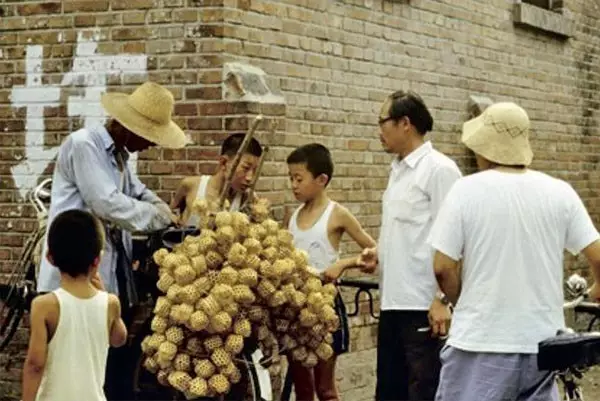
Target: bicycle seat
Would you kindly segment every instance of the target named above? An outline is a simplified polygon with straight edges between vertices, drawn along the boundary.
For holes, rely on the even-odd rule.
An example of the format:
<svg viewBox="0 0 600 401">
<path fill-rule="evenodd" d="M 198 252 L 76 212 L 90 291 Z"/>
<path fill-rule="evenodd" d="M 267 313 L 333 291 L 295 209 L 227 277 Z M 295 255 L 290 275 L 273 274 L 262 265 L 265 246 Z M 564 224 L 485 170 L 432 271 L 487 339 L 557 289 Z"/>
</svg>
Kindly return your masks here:
<svg viewBox="0 0 600 401">
<path fill-rule="evenodd" d="M 589 367 L 595 365 L 600 364 L 600 332 L 581 333 L 577 333 L 570 331 L 559 331 L 558 335 L 547 339 L 539 343 L 537 361 L 539 370 L 560 371 L 574 366 L 581 367 Z"/>
</svg>

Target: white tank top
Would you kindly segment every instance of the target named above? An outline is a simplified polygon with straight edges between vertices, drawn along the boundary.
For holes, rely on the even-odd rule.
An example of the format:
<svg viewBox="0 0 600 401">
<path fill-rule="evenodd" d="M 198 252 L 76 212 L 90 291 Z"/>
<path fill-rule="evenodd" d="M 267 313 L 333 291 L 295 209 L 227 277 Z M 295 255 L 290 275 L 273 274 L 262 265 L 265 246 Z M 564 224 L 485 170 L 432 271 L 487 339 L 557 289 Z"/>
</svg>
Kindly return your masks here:
<svg viewBox="0 0 600 401">
<path fill-rule="evenodd" d="M 208 183 L 211 177 L 210 175 L 201 175 L 196 196 L 196 200 L 200 200 L 205 199 Z M 200 222 L 200 218 L 196 213 L 191 213 L 185 225 L 190 226 L 198 227 Z M 235 197 L 230 207 L 230 211 L 237 211 L 241 206 L 242 194 L 240 193 L 235 195 Z"/>
<path fill-rule="evenodd" d="M 289 231 L 293 234 L 295 247 L 304 250 L 308 253 L 310 264 L 320 272 L 324 271 L 339 259 L 339 252 L 334 249 L 329 240 L 327 227 L 331 215 L 336 205 L 334 201 L 330 201 L 322 214 L 312 227 L 306 230 L 301 230 L 297 224 L 297 218 L 298 214 L 304 205 L 297 208 L 291 216 L 288 226 Z"/>
<path fill-rule="evenodd" d="M 48 345 L 47 361 L 41 383 L 35 401 L 106 401 L 103 389 L 105 378 L 105 371 L 109 347 L 108 316 L 108 292 L 99 291 L 94 297 L 87 299 L 79 299 L 61 288 L 53 292 L 58 299 L 60 310 L 59 319 L 55 333 Z"/>
</svg>

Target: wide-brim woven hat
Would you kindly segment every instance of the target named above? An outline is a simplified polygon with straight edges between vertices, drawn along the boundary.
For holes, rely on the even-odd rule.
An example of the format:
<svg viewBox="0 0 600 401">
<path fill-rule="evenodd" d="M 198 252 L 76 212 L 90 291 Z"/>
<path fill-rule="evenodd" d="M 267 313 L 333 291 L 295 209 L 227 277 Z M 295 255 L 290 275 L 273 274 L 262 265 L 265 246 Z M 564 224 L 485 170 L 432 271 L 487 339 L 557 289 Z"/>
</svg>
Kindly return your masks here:
<svg viewBox="0 0 600 401">
<path fill-rule="evenodd" d="M 530 166 L 533 156 L 529 140 L 530 126 L 530 120 L 524 109 L 512 102 L 500 102 L 490 106 L 479 116 L 470 120 L 463 124 L 462 142 L 475 153 L 480 155 L 489 161 L 504 165 L 519 165 Z"/>
<path fill-rule="evenodd" d="M 151 82 L 146 82 L 138 87 L 133 93 L 129 94 L 114 92 L 104 93 L 101 98 L 101 103 L 106 112 L 126 128 L 135 134 L 159 146 L 167 148 L 183 148 L 189 141 L 183 130 L 172 120 L 172 114 L 174 107 L 174 97 L 170 91 L 158 84 Z"/>
</svg>

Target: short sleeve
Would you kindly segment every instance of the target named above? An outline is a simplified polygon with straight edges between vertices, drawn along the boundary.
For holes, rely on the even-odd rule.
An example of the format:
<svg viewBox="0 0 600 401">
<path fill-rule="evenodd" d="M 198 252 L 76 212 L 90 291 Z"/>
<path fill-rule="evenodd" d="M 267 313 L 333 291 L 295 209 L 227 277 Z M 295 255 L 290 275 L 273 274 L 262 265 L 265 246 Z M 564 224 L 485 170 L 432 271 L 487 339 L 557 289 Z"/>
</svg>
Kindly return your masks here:
<svg viewBox="0 0 600 401">
<path fill-rule="evenodd" d="M 464 243 L 464 236 L 461 200 L 466 198 L 460 195 L 462 191 L 461 178 L 452 187 L 442 203 L 429 235 L 427 242 L 436 250 L 455 260 L 460 260 L 463 251 Z"/>
<path fill-rule="evenodd" d="M 572 187 L 567 184 L 568 190 L 568 213 L 567 228 L 565 242 L 565 247 L 571 254 L 576 255 L 593 242 L 597 240 L 600 236 L 580 197 Z"/>
</svg>

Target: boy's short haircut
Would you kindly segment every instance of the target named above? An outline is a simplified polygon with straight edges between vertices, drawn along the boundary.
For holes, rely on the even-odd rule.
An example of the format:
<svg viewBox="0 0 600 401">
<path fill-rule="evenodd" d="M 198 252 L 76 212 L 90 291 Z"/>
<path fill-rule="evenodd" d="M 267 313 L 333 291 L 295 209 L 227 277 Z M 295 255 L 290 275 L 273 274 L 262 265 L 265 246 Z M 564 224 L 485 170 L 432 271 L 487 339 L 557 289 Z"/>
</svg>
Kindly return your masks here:
<svg viewBox="0 0 600 401">
<path fill-rule="evenodd" d="M 245 133 L 235 133 L 228 136 L 224 141 L 221 147 L 221 156 L 235 156 L 241 146 L 245 136 Z M 252 138 L 246 149 L 246 153 L 257 157 L 261 156 L 263 151 L 259 141 L 254 138 Z"/>
<path fill-rule="evenodd" d="M 100 254 L 104 246 L 104 231 L 98 219 L 90 213 L 82 210 L 72 209 L 60 213 L 53 219 L 48 232 L 48 249 L 54 264 L 61 272 L 73 277 L 87 275 L 93 262 Z"/>
<path fill-rule="evenodd" d="M 404 117 L 408 117 L 411 123 L 422 136 L 433 129 L 433 118 L 423 100 L 419 95 L 411 91 L 404 92 L 406 91 L 399 90 L 390 95 L 391 103 L 388 113 L 390 119 L 397 121 Z"/>
<path fill-rule="evenodd" d="M 297 148 L 287 157 L 287 164 L 306 164 L 306 168 L 313 176 L 315 178 L 324 173 L 328 178 L 326 185 L 331 181 L 333 173 L 334 167 L 330 151 L 325 146 L 318 143 L 311 143 Z"/>
</svg>

